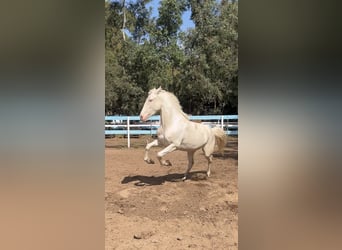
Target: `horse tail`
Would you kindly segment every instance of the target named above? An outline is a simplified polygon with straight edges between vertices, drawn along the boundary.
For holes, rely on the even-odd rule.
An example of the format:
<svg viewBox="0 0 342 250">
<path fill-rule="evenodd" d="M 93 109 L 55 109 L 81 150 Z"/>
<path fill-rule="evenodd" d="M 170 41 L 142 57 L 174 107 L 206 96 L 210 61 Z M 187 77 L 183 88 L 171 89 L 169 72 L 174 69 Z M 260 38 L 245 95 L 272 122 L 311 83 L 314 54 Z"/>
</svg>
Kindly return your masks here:
<svg viewBox="0 0 342 250">
<path fill-rule="evenodd" d="M 223 150 L 227 142 L 227 138 L 226 134 L 223 129 L 217 127 L 213 127 L 215 128 L 212 128 L 213 133 L 215 136 L 216 142 L 218 146 L 219 152 L 222 153 L 223 153 Z"/>
</svg>

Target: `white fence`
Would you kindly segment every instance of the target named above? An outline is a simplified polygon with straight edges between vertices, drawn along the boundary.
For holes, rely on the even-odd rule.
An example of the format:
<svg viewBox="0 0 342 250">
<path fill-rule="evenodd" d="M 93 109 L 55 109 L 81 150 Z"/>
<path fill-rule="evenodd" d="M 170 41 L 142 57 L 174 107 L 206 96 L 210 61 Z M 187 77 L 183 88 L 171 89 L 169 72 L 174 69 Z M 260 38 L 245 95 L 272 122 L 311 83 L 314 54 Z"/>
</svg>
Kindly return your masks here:
<svg viewBox="0 0 342 250">
<path fill-rule="evenodd" d="M 160 125 L 160 116 L 151 116 L 147 122 L 141 122 L 139 116 L 105 116 L 105 136 L 115 135 L 123 135 L 127 136 L 127 144 L 130 148 L 130 141 L 131 135 L 137 136 L 142 135 L 156 135 L 157 130 Z M 225 131 L 227 135 L 238 135 L 238 115 L 208 115 L 204 116 L 189 116 L 189 119 L 194 121 L 196 120 L 211 127 L 215 127 L 216 126 L 221 127 Z"/>
</svg>

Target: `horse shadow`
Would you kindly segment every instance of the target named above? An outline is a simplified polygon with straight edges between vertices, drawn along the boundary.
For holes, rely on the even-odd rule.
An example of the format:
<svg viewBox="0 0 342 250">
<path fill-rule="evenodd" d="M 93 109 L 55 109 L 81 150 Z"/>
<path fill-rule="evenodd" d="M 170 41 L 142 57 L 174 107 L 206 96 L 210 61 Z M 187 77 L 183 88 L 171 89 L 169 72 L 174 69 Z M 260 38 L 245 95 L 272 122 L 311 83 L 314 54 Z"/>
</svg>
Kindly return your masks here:
<svg viewBox="0 0 342 250">
<path fill-rule="evenodd" d="M 134 185 L 139 186 L 161 185 L 166 182 L 183 182 L 182 178 L 184 177 L 184 174 L 180 174 L 174 173 L 173 174 L 169 174 L 161 176 L 145 176 L 143 175 L 127 176 L 122 179 L 121 184 L 126 184 L 131 182 L 135 182 Z M 189 180 L 196 181 L 205 180 L 207 179 L 206 172 L 207 171 L 193 171 L 195 172 L 190 172 L 188 175 L 187 181 Z"/>
</svg>

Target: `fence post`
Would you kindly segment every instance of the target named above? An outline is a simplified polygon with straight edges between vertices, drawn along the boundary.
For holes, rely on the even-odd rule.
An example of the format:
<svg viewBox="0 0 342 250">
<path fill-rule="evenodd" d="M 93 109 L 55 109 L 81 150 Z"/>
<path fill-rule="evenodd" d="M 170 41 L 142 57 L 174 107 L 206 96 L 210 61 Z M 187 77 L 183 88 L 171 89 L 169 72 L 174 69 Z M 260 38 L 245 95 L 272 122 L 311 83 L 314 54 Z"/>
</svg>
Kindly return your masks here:
<svg viewBox="0 0 342 250">
<path fill-rule="evenodd" d="M 223 114 L 221 117 L 221 129 L 223 129 L 224 125 L 224 123 Z"/>
<path fill-rule="evenodd" d="M 127 131 L 128 135 L 127 133 L 128 143 L 127 141 L 128 145 L 128 148 L 130 148 L 130 124 L 129 115 L 127 118 Z"/>
</svg>

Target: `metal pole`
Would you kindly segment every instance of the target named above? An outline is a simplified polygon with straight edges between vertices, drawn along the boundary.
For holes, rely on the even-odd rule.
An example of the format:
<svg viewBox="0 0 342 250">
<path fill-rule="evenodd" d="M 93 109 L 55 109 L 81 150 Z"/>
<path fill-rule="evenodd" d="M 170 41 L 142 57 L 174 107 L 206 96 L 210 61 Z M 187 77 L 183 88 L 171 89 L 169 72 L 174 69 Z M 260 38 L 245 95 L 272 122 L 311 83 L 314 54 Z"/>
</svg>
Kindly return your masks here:
<svg viewBox="0 0 342 250">
<path fill-rule="evenodd" d="M 221 117 L 221 129 L 223 129 L 224 122 L 223 115 Z"/>
<path fill-rule="evenodd" d="M 128 116 L 127 119 L 127 130 L 128 136 L 127 134 L 128 142 L 128 148 L 130 148 L 130 121 Z"/>
</svg>

